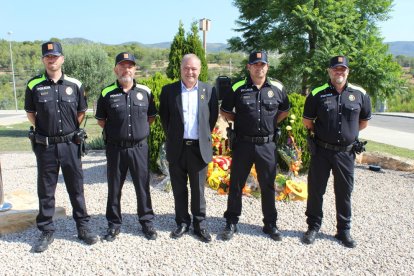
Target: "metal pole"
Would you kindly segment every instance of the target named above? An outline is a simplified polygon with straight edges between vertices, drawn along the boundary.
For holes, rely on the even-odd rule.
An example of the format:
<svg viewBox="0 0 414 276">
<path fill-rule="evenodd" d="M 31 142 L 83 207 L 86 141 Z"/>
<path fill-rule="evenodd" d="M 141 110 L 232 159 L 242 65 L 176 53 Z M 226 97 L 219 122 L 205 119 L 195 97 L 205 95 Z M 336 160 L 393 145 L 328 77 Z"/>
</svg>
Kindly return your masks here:
<svg viewBox="0 0 414 276">
<path fill-rule="evenodd" d="M 10 35 L 9 43 L 10 55 L 12 71 L 13 87 L 15 103 L 15 107 L 16 111 L 18 110 L 17 101 L 16 89 L 15 78 L 14 67 L 12 51 L 11 38 L 12 33 L 10 30 L 8 33 L 9 37 Z"/>
<path fill-rule="evenodd" d="M 1 161 L 0 163 L 0 212 L 2 212 L 10 210 L 12 207 L 13 206 L 9 203 L 5 203 L 4 200 L 3 185 L 1 169 Z"/>
<path fill-rule="evenodd" d="M 205 58 L 206 56 L 207 51 L 206 48 L 206 30 L 203 30 L 203 46 L 205 53 Z"/>
</svg>

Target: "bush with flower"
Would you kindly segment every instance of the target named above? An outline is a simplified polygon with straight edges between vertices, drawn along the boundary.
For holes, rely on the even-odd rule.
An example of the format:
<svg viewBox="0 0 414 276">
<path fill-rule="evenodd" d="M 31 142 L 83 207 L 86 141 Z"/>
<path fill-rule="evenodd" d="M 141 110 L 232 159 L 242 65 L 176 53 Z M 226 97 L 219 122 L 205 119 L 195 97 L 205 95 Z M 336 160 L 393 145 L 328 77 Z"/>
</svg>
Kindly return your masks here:
<svg viewBox="0 0 414 276">
<path fill-rule="evenodd" d="M 231 151 L 228 147 L 228 140 L 224 138 L 220 130 L 216 127 L 212 131 L 213 151 L 213 160 L 208 164 L 207 177 L 207 183 L 210 188 L 217 190 L 218 194 L 228 194 L 229 190 L 230 180 L 230 169 L 232 160 L 230 155 Z M 247 184 L 243 189 L 243 194 L 250 194 L 250 188 Z"/>
<path fill-rule="evenodd" d="M 287 174 L 288 175 L 278 174 L 275 179 L 276 185 L 276 190 L 278 194 L 276 199 L 281 201 L 300 200 L 306 200 L 307 196 L 307 184 L 304 182 L 297 179 L 296 178 L 299 174 L 302 164 L 302 159 L 301 161 L 302 153 L 301 148 L 297 146 L 295 139 L 292 132 L 292 127 L 295 123 L 296 117 L 293 113 L 289 117 L 289 124 L 284 128 L 287 132 L 287 143 L 278 147 L 278 153 L 281 158 L 286 164 L 289 170 Z"/>
</svg>

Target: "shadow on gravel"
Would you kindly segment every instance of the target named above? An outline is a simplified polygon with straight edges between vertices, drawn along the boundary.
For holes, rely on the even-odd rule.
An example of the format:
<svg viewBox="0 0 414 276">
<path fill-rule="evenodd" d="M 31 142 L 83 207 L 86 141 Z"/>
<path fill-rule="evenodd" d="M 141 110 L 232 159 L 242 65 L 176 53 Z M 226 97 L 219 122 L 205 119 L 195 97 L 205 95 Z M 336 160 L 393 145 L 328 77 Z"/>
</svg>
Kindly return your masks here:
<svg viewBox="0 0 414 276">
<path fill-rule="evenodd" d="M 77 238 L 77 232 L 75 223 L 71 216 L 67 216 L 54 221 L 56 229 L 54 236 L 55 239 L 59 239 L 85 244 Z M 25 243 L 31 246 L 35 244 L 37 239 L 40 235 L 40 231 L 34 226 L 22 232 L 8 234 L 0 236 L 0 240 L 11 243 Z M 140 238 L 145 239 L 136 214 L 122 214 L 123 222 L 120 233 L 124 234 L 136 236 Z M 174 230 L 176 226 L 175 219 L 175 214 L 160 214 L 155 216 L 154 225 L 158 233 L 163 232 L 169 233 Z M 207 228 L 213 237 L 213 241 L 221 241 L 220 234 L 226 224 L 225 219 L 221 217 L 207 217 Z M 89 228 L 94 232 L 102 239 L 106 232 L 107 228 L 107 221 L 104 213 L 97 215 L 92 215 L 89 224 Z M 262 231 L 262 225 L 255 225 L 239 222 L 238 225 L 238 231 L 235 235 L 235 238 L 243 238 L 236 235 L 248 235 L 258 237 L 268 237 Z M 291 237 L 301 239 L 303 232 L 284 229 L 279 229 L 284 237 Z M 318 239 L 332 239 L 332 235 L 327 235 L 323 233 L 318 233 Z M 190 235 L 195 239 L 199 239 L 194 234 L 192 224 L 189 233 L 184 235 Z M 122 237 L 119 237 L 120 242 L 122 242 Z"/>
</svg>

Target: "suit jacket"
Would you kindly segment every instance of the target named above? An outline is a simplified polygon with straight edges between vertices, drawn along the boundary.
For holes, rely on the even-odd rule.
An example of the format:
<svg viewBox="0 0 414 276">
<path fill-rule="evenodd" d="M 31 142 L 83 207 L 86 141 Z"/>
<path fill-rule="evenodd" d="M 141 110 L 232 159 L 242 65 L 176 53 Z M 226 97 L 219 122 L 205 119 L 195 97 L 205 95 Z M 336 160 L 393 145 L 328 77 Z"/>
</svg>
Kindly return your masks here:
<svg viewBox="0 0 414 276">
<path fill-rule="evenodd" d="M 177 161 L 183 148 L 184 123 L 181 90 L 181 80 L 174 83 L 166 85 L 162 88 L 160 99 L 159 113 L 161 121 L 166 137 L 166 149 L 168 162 L 173 163 Z M 198 121 L 199 145 L 202 159 L 207 165 L 212 159 L 212 142 L 211 133 L 215 125 L 218 118 L 218 101 L 215 88 L 200 81 L 198 83 Z"/>
</svg>

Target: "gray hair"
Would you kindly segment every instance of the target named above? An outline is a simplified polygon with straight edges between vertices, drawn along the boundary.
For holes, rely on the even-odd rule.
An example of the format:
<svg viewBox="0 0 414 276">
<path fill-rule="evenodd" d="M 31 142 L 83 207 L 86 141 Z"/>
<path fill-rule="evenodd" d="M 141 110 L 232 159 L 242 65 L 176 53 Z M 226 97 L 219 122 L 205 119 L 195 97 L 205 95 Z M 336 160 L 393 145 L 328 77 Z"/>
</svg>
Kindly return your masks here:
<svg viewBox="0 0 414 276">
<path fill-rule="evenodd" d="M 181 67 L 180 65 L 181 69 L 185 63 L 189 60 L 192 59 L 196 59 L 200 65 L 201 68 L 201 62 L 200 58 L 196 55 L 192 53 L 188 53 L 190 54 L 185 54 L 182 58 L 181 63 Z"/>
</svg>

